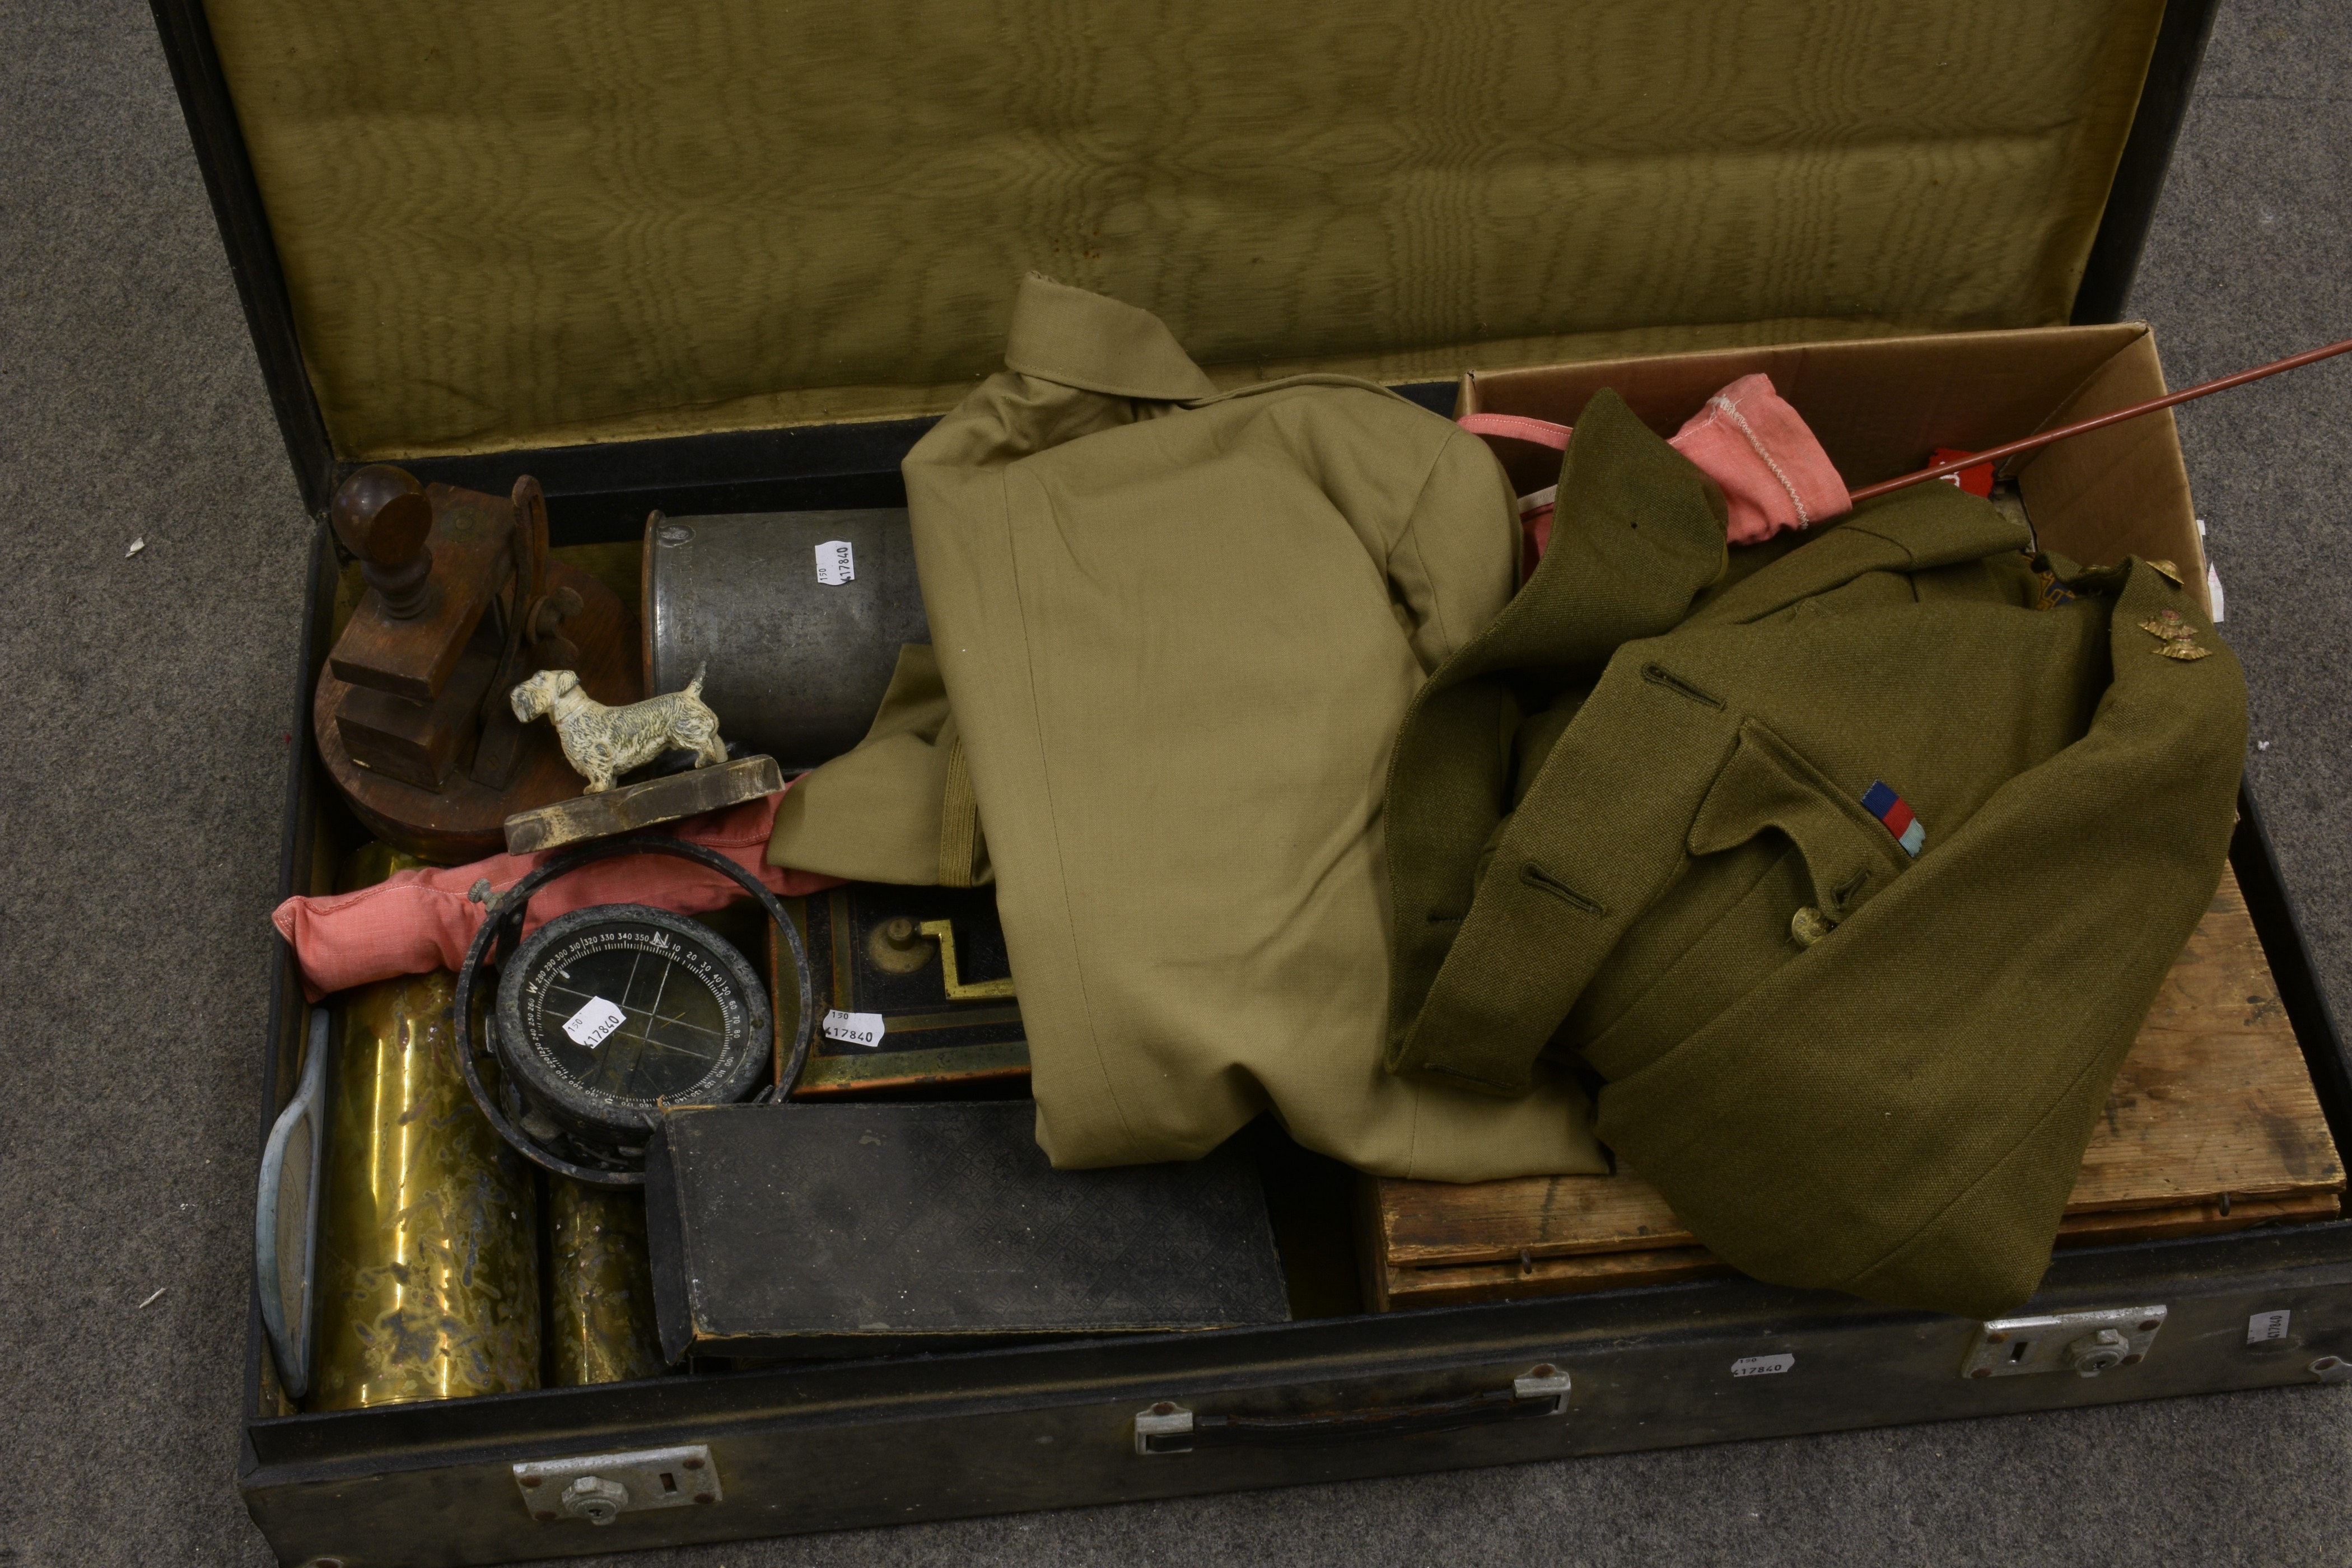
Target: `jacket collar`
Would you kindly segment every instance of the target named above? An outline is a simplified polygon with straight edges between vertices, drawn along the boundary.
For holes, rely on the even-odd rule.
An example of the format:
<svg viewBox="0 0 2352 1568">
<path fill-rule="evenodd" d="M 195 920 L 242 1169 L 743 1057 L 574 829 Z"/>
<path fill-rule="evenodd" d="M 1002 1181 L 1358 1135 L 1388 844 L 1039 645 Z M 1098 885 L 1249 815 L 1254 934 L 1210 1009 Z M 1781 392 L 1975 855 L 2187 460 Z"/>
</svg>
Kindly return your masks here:
<svg viewBox="0 0 2352 1568">
<path fill-rule="evenodd" d="M 1870 572 L 1885 571 L 1907 573 L 1967 563 L 2029 547 L 2029 531 L 1994 509 L 1950 486 L 1930 482 L 1868 502 L 1806 544 L 1696 606 L 1688 624 L 1718 625 L 1754 621 L 1842 586 Z"/>
</svg>

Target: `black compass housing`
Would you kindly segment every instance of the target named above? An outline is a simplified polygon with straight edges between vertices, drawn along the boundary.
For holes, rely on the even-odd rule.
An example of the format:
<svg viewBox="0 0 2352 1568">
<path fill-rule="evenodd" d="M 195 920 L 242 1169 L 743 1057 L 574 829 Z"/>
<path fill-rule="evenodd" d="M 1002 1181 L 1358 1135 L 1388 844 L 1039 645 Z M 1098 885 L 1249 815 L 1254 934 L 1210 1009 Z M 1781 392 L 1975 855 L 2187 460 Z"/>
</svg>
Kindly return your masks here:
<svg viewBox="0 0 2352 1568">
<path fill-rule="evenodd" d="M 767 996 L 754 969 L 732 945 L 693 920 L 637 904 L 591 906 L 559 916 L 525 939 L 504 967 L 498 988 L 495 1051 L 520 1100 L 522 1128 L 542 1144 L 566 1145 L 583 1163 L 621 1169 L 641 1168 L 644 1147 L 666 1107 L 725 1104 L 743 1098 L 765 1068 L 772 1026 Z"/>
</svg>

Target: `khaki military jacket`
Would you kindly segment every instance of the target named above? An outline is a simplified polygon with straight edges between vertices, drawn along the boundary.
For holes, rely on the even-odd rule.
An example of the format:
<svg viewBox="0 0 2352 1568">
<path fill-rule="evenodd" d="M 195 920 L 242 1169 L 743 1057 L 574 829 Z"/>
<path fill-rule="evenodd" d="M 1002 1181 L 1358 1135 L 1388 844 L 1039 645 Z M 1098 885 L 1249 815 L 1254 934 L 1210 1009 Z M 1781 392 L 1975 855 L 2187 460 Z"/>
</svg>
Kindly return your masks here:
<svg viewBox="0 0 2352 1568">
<path fill-rule="evenodd" d="M 1398 743 L 1388 792 L 1387 852 L 1394 897 L 1391 1068 L 1507 1098 L 1536 1091 L 1564 1067 L 1597 1076 L 1601 1137 L 1718 1255 L 1758 1279 L 1981 1316 L 2016 1305 L 2038 1282 L 2109 1083 L 2221 874 L 2246 739 L 2243 674 L 2168 568 L 2035 569 L 2024 527 L 1948 486 L 1927 484 L 1865 506 L 1837 527 L 1727 562 L 1718 499 L 1697 471 L 1605 392 L 1585 410 L 1564 460 L 1551 550 L 1513 604 L 1422 688 Z"/>
<path fill-rule="evenodd" d="M 1389 909 L 1381 830 L 1391 748 L 1415 690 L 1500 612 L 1516 587 L 1517 515 L 1506 476 L 1482 443 L 1443 418 L 1373 384 L 1337 376 L 1301 376 L 1220 395 L 1153 316 L 1097 296 L 1034 278 L 1021 286 L 1003 374 L 991 378 L 917 446 L 903 467 L 933 649 L 908 652 L 868 742 L 801 781 L 780 809 L 771 860 L 845 876 L 905 882 L 993 880 L 1030 1046 L 1039 1142 L 1058 1166 L 1088 1166 L 1198 1157 L 1270 1107 L 1301 1143 L 1374 1173 L 1454 1180 L 1605 1169 L 1583 1091 L 1564 1073 L 1513 1100 L 1385 1071 Z"/>
</svg>

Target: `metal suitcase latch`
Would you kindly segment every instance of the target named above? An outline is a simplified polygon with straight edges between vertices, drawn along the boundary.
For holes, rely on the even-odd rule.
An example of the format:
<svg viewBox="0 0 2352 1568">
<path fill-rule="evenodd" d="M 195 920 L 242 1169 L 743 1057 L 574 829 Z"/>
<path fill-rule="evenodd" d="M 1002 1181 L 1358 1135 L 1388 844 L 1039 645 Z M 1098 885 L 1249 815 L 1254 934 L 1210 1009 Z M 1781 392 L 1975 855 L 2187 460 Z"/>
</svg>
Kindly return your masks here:
<svg viewBox="0 0 2352 1568">
<path fill-rule="evenodd" d="M 1139 1456 L 1191 1453 L 1197 1448 L 1298 1446 L 1451 1431 L 1503 1422 L 1565 1415 L 1572 1381 L 1567 1372 L 1550 1363 L 1541 1363 L 1507 1387 L 1444 1402 L 1417 1405 L 1378 1405 L 1292 1416 L 1200 1416 L 1173 1402 L 1160 1401 L 1138 1413 L 1134 1419 L 1134 1447 Z"/>
<path fill-rule="evenodd" d="M 545 1522 L 575 1518 L 597 1526 L 610 1525 L 620 1513 L 719 1502 L 724 1493 L 709 1450 L 704 1444 L 513 1464 L 517 1485 L 534 1519 Z"/>
<path fill-rule="evenodd" d="M 1960 1372 L 1964 1377 L 1983 1378 L 2067 1371 L 2087 1379 L 2120 1366 L 2137 1364 L 2146 1356 L 2168 1313 L 2165 1306 L 2146 1307 L 2000 1319 L 1981 1322 Z"/>
</svg>

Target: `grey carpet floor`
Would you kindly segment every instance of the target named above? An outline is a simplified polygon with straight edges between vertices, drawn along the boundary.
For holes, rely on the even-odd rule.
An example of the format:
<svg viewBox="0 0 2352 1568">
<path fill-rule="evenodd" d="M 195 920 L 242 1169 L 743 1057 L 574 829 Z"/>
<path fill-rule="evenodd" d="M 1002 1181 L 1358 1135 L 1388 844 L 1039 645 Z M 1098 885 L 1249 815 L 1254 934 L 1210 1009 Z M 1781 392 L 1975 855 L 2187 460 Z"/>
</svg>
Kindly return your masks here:
<svg viewBox="0 0 2352 1568">
<path fill-rule="evenodd" d="M 0 1565 L 262 1564 L 271 1558 L 232 1489 L 249 1252 L 256 1070 L 307 523 L 297 499 L 148 11 L 136 0 L 0 0 Z M 2312 1388 L 1189 1501 L 937 1525 L 636 1557 L 635 1568 L 992 1562 L 1991 1563 L 2342 1563 L 2352 1557 L 2352 1392 Z M 2249 763 L 2338 1011 L 2352 1009 L 2352 876 L 2341 855 L 2352 791 L 2352 365 L 2338 364 L 2183 411 L 2183 443 L 2229 599 L 2227 634 L 2249 667 L 2257 747 Z M 2352 13 L 2336 0 L 2227 0 L 2147 253 L 2132 311 L 2155 322 L 2176 385 L 2352 331 Z"/>
</svg>

